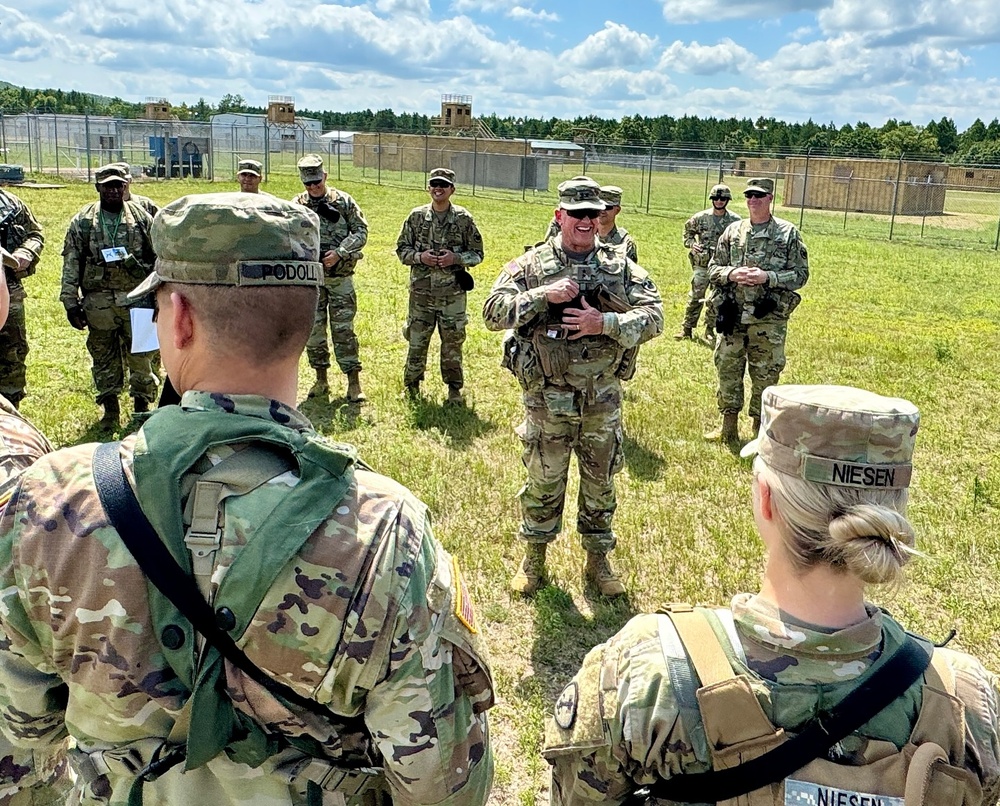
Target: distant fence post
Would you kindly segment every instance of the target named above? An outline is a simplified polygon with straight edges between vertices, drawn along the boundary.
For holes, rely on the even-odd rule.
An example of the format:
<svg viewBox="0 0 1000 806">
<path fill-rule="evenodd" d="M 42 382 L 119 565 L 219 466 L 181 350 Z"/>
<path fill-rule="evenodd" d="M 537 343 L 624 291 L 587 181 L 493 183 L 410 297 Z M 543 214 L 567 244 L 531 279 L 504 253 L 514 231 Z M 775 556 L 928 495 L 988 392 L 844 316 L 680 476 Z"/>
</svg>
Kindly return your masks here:
<svg viewBox="0 0 1000 806">
<path fill-rule="evenodd" d="M 30 126 L 31 116 L 27 112 L 25 115 L 27 147 L 29 167 L 29 172 L 32 172 L 33 159 L 31 137 L 31 124 Z"/>
<path fill-rule="evenodd" d="M 528 141 L 526 137 L 524 140 L 524 148 L 521 166 L 521 179 L 522 201 L 526 200 L 527 169 L 528 147 Z M 535 185 L 539 184 L 536 177 Z"/>
<path fill-rule="evenodd" d="M 472 195 L 476 196 L 476 187 L 478 176 L 478 135 L 474 135 L 473 172 L 472 191 Z"/>
<path fill-rule="evenodd" d="M 377 151 L 377 185 L 381 185 L 381 177 L 382 155 L 381 132 L 376 132 L 377 140 L 376 153 Z"/>
<path fill-rule="evenodd" d="M 654 146 L 651 141 L 649 151 L 649 160 L 647 182 L 648 182 L 646 196 L 646 206 L 645 210 L 648 215 L 650 209 L 652 185 L 652 181 L 654 166 Z"/>
<path fill-rule="evenodd" d="M 90 124 L 89 113 L 85 113 L 85 153 L 87 169 L 87 178 L 88 184 L 91 180 L 91 168 L 92 164 L 91 147 Z"/>
<path fill-rule="evenodd" d="M 997 235 L 995 240 L 994 249 L 996 252 L 1000 247 L 1000 216 L 998 216 L 998 220 Z"/>
<path fill-rule="evenodd" d="M 724 179 L 724 150 L 721 144 L 719 147 L 719 154 L 718 177 L 718 183 L 723 183 Z"/>
<path fill-rule="evenodd" d="M 806 157 L 802 187 L 802 192 L 800 200 L 800 219 L 798 227 L 801 232 L 803 228 L 804 211 L 806 202 L 809 173 L 810 160 L 812 147 L 808 147 Z M 786 176 L 786 188 L 787 186 L 787 174 Z"/>
<path fill-rule="evenodd" d="M 888 240 L 892 241 L 893 237 L 895 220 L 899 196 L 899 189 L 901 178 L 904 153 L 902 150 L 898 161 L 897 174 L 894 187 L 891 213 Z"/>
</svg>

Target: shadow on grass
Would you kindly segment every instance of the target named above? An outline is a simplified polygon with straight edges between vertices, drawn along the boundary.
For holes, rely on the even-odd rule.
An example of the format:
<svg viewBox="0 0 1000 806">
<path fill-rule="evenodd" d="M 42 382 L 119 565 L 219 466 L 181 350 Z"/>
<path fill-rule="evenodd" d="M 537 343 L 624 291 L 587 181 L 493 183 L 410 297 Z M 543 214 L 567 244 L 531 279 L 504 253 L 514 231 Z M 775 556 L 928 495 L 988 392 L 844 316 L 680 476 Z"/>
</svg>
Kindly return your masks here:
<svg viewBox="0 0 1000 806">
<path fill-rule="evenodd" d="M 594 615 L 588 617 L 579 611 L 571 595 L 553 583 L 539 590 L 534 600 L 535 614 L 535 638 L 532 650 L 532 666 L 535 674 L 525 682 L 539 693 L 543 700 L 546 713 L 550 713 L 552 705 L 561 690 L 579 669 L 586 654 L 594 647 L 604 642 L 620 630 L 635 613 L 628 595 L 611 599 L 606 598 L 591 590 L 584 593 Z"/>
<path fill-rule="evenodd" d="M 406 402 L 411 414 L 413 426 L 420 430 L 436 430 L 446 435 L 456 447 L 468 447 L 478 438 L 496 428 L 493 422 L 480 418 L 474 409 L 466 405 L 451 405 L 437 402 L 421 397 Z"/>
<path fill-rule="evenodd" d="M 299 404 L 298 409 L 310 420 L 317 431 L 325 435 L 353 431 L 363 419 L 363 408 L 365 403 L 353 403 L 348 401 L 345 396 L 328 399 L 317 397 L 307 398 Z"/>
<path fill-rule="evenodd" d="M 654 481 L 660 479 L 664 463 L 663 457 L 659 454 L 637 441 L 626 432 L 623 439 L 622 448 L 626 465 L 631 475 L 641 480 Z"/>
</svg>

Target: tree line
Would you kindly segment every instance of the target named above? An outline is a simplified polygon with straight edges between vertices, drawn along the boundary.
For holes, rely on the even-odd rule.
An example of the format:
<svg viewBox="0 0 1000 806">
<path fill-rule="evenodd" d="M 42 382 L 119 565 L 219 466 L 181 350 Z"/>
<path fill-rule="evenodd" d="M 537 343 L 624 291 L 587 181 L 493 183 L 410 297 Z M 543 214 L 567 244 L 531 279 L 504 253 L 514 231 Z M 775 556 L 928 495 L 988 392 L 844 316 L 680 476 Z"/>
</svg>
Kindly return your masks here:
<svg viewBox="0 0 1000 806">
<path fill-rule="evenodd" d="M 613 146 L 636 152 L 652 146 L 680 148 L 710 156 L 724 152 L 772 155 L 810 153 L 861 156 L 924 158 L 960 164 L 1000 166 L 1000 120 L 994 117 L 988 125 L 978 118 L 965 131 L 959 132 L 953 120 L 945 116 L 922 125 L 891 119 L 878 128 L 860 121 L 855 124 L 816 123 L 810 119 L 804 123 L 789 123 L 772 117 L 724 118 L 690 116 L 624 116 L 619 120 L 590 115 L 569 120 L 553 117 L 547 119 L 491 113 L 480 118 L 497 137 L 563 140 Z M 35 90 L 6 84 L 0 87 L 0 114 L 15 114 L 28 111 L 40 113 L 105 115 L 124 118 L 142 118 L 146 105 L 97 95 L 55 89 Z M 298 115 L 320 119 L 324 130 L 373 131 L 422 134 L 434 132 L 431 116 L 415 113 L 396 113 L 390 109 L 342 112 L 298 109 Z M 248 104 L 242 95 L 226 94 L 214 105 L 201 98 L 196 104 L 174 106 L 172 111 L 180 120 L 207 121 L 217 113 L 233 112 L 263 114 L 266 109 Z"/>
</svg>

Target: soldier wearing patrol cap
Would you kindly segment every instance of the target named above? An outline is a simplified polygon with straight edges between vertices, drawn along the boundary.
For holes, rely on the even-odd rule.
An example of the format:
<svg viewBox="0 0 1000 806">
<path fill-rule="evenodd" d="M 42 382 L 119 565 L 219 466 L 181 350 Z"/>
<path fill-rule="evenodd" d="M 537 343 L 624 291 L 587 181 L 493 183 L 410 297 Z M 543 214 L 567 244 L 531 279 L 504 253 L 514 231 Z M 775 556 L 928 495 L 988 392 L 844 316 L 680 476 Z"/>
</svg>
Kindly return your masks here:
<svg viewBox="0 0 1000 806">
<path fill-rule="evenodd" d="M 318 219 L 307 207 L 255 194 L 227 193 L 185 196 L 163 208 L 153 224 L 156 268 L 131 296 L 153 300 L 164 366 L 183 400 L 153 413 L 135 434 L 109 446 L 82 445 L 45 455 L 21 476 L 0 521 L 0 615 L 0 726 L 15 744 L 42 751 L 72 737 L 71 757 L 80 801 L 273 806 L 326 802 L 375 803 L 386 787 L 394 804 L 482 804 L 489 790 L 493 767 L 486 713 L 494 700 L 476 615 L 457 563 L 433 537 L 426 507 L 401 486 L 357 461 L 354 448 L 325 441 L 296 408 L 297 373 L 323 277 Z M 135 498 L 154 535 L 180 564 L 171 578 L 185 576 L 262 676 L 285 687 L 280 699 L 243 666 L 224 663 L 217 644 L 203 638 L 148 578 L 112 523 L 138 529 L 135 519 L 112 521 L 101 503 L 109 466 Z"/>
<path fill-rule="evenodd" d="M 808 251 L 794 225 L 771 214 L 775 182 L 769 178 L 749 178 L 744 193 L 750 218 L 730 224 L 720 236 L 708 265 L 712 306 L 716 312 L 717 332 L 714 357 L 718 378 L 717 405 L 723 421 L 720 428 L 705 434 L 707 440 L 721 440 L 734 448 L 739 443 L 738 416 L 744 404 L 744 374 L 750 375 L 751 387 L 748 409 L 754 434 L 760 425 L 761 394 L 766 387 L 777 383 L 786 363 L 785 345 L 788 319 L 802 299 L 797 292 L 809 279 Z"/>
<path fill-rule="evenodd" d="M 605 209 L 600 212 L 598 220 L 598 237 L 604 243 L 624 249 L 627 257 L 634 262 L 638 262 L 637 247 L 634 239 L 628 231 L 622 227 L 617 226 L 616 220 L 621 210 L 621 205 L 623 190 L 619 187 L 612 185 L 601 186 L 599 193 L 601 199 L 605 204 Z"/>
<path fill-rule="evenodd" d="M 605 596 L 619 596 L 626 592 L 606 556 L 617 543 L 611 524 L 616 507 L 614 476 L 622 467 L 621 382 L 634 372 L 634 349 L 662 332 L 662 302 L 650 276 L 619 249 L 597 240 L 597 219 L 604 206 L 597 183 L 585 177 L 559 184 L 560 201 L 555 213 L 561 232 L 508 263 L 494 284 L 483 310 L 488 329 L 512 331 L 504 343 L 504 365 L 516 376 L 523 390 L 526 419 L 516 430 L 524 446 L 523 460 L 529 476 L 520 494 L 522 521 L 518 536 L 524 545 L 524 557 L 511 583 L 512 591 L 531 596 L 545 583 L 545 547 L 560 534 L 570 458 L 576 453 L 580 474 L 577 526 L 587 558 L 583 576 Z"/>
<path fill-rule="evenodd" d="M 357 202 L 346 192 L 328 186 L 322 158 L 315 154 L 308 154 L 297 162 L 300 178 L 306 189 L 292 200 L 308 207 L 320 217 L 322 259 L 325 281 L 320 290 L 313 330 L 306 351 L 309 363 L 316 373 L 316 381 L 308 392 L 309 397 L 325 397 L 329 395 L 328 370 L 330 366 L 330 351 L 327 336 L 328 324 L 335 357 L 341 372 L 348 376 L 347 398 L 350 403 L 360 403 L 365 399 L 360 384 L 361 363 L 354 321 L 357 311 L 357 299 L 353 277 L 368 237 L 368 224 Z"/>
<path fill-rule="evenodd" d="M 683 242 L 688 251 L 692 270 L 691 290 L 681 329 L 675 336 L 675 341 L 693 338 L 709 287 L 708 265 L 720 236 L 729 225 L 740 220 L 740 216 L 726 209 L 732 197 L 731 189 L 723 183 L 712 186 L 709 196 L 712 206 L 692 216 L 684 225 Z M 705 323 L 705 339 L 710 345 L 715 343 L 715 311 L 710 307 L 706 310 Z"/>
<path fill-rule="evenodd" d="M 238 163 L 237 179 L 240 187 L 240 192 L 251 193 L 260 193 L 259 187 L 262 179 L 263 166 L 259 161 L 251 159 L 241 159 Z"/>
<path fill-rule="evenodd" d="M 95 399 L 105 410 L 99 426 L 107 431 L 117 427 L 120 419 L 119 395 L 124 388 L 126 367 L 128 371 L 128 387 L 137 413 L 147 412 L 155 399 L 158 383 L 152 365 L 155 352 L 131 353 L 132 329 L 126 295 L 152 266 L 154 255 L 150 238 L 152 218 L 142 206 L 124 198 L 130 175 L 120 162 L 100 167 L 95 174 L 99 200 L 83 207 L 70 222 L 64 241 L 60 300 L 65 308 L 68 321 L 75 329 L 88 331 L 86 347 L 93 361 L 92 372 L 97 394 Z"/>
<path fill-rule="evenodd" d="M 754 520 L 768 556 L 759 594 L 738 594 L 727 609 L 670 605 L 663 613 L 635 616 L 617 635 L 588 654 L 579 673 L 559 696 L 546 736 L 544 755 L 553 765 L 552 806 L 625 802 L 643 786 L 655 802 L 693 801 L 760 806 L 794 804 L 899 804 L 931 806 L 995 804 L 1000 793 L 1000 719 L 997 706 L 1000 681 L 971 656 L 910 637 L 899 623 L 865 599 L 866 584 L 898 584 L 914 552 L 914 529 L 905 516 L 919 412 L 908 401 L 841 386 L 772 386 L 764 392 L 760 434 L 742 453 L 754 454 L 752 501 Z M 787 757 L 791 737 L 819 737 L 807 755 Z M 729 788 L 719 793 L 720 780 L 697 775 L 724 768 Z M 857 701 L 865 689 L 886 694 L 883 703 Z M 744 771 L 767 752 L 755 775 Z"/>
<path fill-rule="evenodd" d="M 403 379 L 406 395 L 415 400 L 424 376 L 430 340 L 437 328 L 441 339 L 440 370 L 442 379 L 448 388 L 446 403 L 460 405 L 463 401 L 464 374 L 461 350 L 466 336 L 467 314 L 467 292 L 474 287 L 474 279 L 468 270 L 482 262 L 484 255 L 483 240 L 471 213 L 466 209 L 450 202 L 455 190 L 455 172 L 447 168 L 435 168 L 430 171 L 428 183 L 429 203 L 412 209 L 404 222 L 397 240 L 396 254 L 402 264 L 410 267 L 408 314 L 404 334 L 409 345 Z"/>
<path fill-rule="evenodd" d="M 113 163 L 122 169 L 126 180 L 126 185 L 123 197 L 125 201 L 131 201 L 139 205 L 148 212 L 150 216 L 155 216 L 159 209 L 159 207 L 151 198 L 138 194 L 132 192 L 133 177 L 130 164 L 125 162 Z"/>
</svg>

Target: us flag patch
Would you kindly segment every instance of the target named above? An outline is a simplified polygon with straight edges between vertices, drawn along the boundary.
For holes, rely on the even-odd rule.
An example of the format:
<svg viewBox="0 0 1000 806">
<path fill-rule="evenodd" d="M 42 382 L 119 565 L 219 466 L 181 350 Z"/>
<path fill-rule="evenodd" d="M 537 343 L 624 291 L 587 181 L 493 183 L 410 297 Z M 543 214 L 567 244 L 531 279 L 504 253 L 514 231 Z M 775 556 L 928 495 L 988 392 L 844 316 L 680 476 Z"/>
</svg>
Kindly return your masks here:
<svg viewBox="0 0 1000 806">
<path fill-rule="evenodd" d="M 454 587 L 454 613 L 457 619 L 473 634 L 479 634 L 475 622 L 475 617 L 473 605 L 460 571 L 457 559 L 452 557 L 452 568 Z"/>
</svg>

